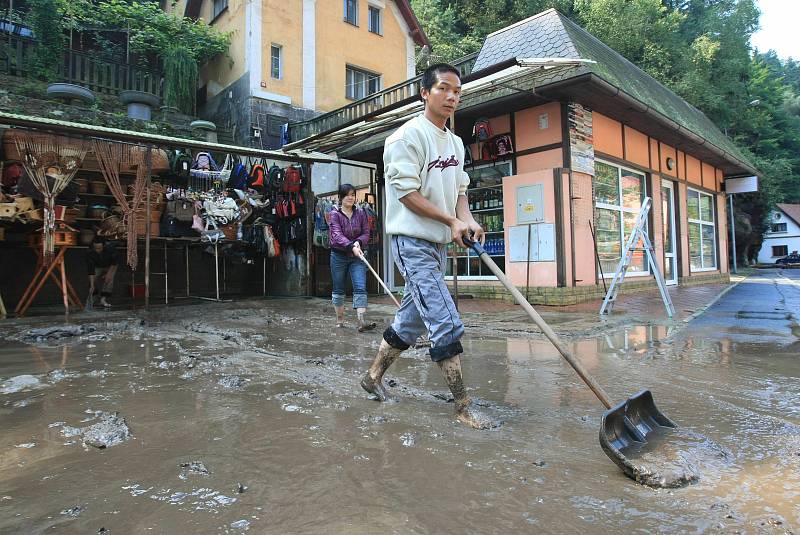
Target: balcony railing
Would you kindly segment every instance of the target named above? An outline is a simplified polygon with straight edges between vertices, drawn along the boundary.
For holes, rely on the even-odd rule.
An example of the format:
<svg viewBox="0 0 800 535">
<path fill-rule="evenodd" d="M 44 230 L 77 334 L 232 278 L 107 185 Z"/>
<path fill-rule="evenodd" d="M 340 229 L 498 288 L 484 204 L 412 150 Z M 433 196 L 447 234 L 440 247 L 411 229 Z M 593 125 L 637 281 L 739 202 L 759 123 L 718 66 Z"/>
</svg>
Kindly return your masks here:
<svg viewBox="0 0 800 535">
<path fill-rule="evenodd" d="M 163 97 L 163 78 L 161 74 L 129 64 L 97 59 L 90 54 L 64 49 L 61 61 L 57 67 L 58 81 L 76 84 L 100 93 L 115 94 L 123 90 L 136 90 L 154 94 Z M 34 44 L 34 40 L 14 35 L 0 33 L 0 73 L 16 76 L 26 77 L 31 75 L 30 69 Z"/>
<path fill-rule="evenodd" d="M 414 100 L 420 92 L 421 74 L 408 80 L 368 96 L 362 99 L 307 121 L 289 124 L 290 140 L 296 141 L 320 134 L 352 124 L 378 114 L 386 112 L 404 105 Z M 460 59 L 452 64 L 460 71 L 462 79 L 470 74 L 477 58 L 478 53 L 474 53 Z"/>
</svg>

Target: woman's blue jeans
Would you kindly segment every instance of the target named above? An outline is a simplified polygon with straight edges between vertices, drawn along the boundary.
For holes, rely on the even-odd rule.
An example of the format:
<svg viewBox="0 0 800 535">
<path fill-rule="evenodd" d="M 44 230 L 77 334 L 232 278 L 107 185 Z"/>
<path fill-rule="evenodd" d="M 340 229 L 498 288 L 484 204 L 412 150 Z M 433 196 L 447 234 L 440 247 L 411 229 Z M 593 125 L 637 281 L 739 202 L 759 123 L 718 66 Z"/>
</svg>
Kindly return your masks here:
<svg viewBox="0 0 800 535">
<path fill-rule="evenodd" d="M 330 264 L 333 284 L 332 299 L 334 307 L 340 307 L 344 305 L 346 290 L 346 278 L 349 272 L 353 288 L 353 308 L 367 308 L 367 297 L 366 282 L 367 272 L 365 264 L 359 258 L 331 249 Z"/>
</svg>

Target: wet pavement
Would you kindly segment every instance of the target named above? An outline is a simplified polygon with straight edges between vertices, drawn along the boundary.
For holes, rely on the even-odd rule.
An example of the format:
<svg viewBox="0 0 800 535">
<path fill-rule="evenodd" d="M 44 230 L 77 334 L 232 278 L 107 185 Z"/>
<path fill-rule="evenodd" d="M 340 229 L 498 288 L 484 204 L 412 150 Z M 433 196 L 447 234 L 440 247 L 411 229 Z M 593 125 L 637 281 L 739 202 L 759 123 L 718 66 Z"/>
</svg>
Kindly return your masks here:
<svg viewBox="0 0 800 535">
<path fill-rule="evenodd" d="M 380 331 L 361 334 L 352 326 L 337 330 L 328 303 L 318 299 L 264 300 L 194 304 L 153 310 L 149 313 L 95 312 L 71 316 L 72 327 L 52 331 L 56 317 L 6 321 L 0 325 L 0 486 L 0 532 L 7 533 L 508 533 L 601 533 L 627 531 L 654 533 L 793 533 L 800 528 L 800 434 L 799 348 L 800 272 L 767 270 L 753 274 L 693 320 L 687 311 L 673 322 L 660 315 L 621 312 L 601 322 L 592 309 L 542 314 L 616 402 L 649 387 L 662 411 L 678 424 L 692 444 L 679 452 L 698 474 L 698 482 L 679 489 L 655 489 L 630 481 L 603 453 L 597 440 L 602 406 L 518 308 L 510 306 L 489 312 L 465 308 L 464 369 L 470 392 L 484 411 L 505 424 L 488 432 L 468 429 L 455 422 L 450 394 L 424 349 L 407 350 L 387 373 L 389 391 L 401 401 L 384 405 L 370 400 L 357 384 L 379 345 Z M 389 323 L 393 307 L 380 304 L 369 312 L 382 325 Z"/>
</svg>

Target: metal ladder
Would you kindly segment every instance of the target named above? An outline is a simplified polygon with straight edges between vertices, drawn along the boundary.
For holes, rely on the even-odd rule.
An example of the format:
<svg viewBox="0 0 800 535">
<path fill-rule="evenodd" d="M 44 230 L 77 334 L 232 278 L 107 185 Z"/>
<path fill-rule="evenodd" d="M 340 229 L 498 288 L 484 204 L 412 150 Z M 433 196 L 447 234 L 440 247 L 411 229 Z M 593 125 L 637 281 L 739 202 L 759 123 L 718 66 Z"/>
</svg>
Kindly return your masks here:
<svg viewBox="0 0 800 535">
<path fill-rule="evenodd" d="M 628 268 L 632 261 L 634 251 L 645 251 L 649 267 L 655 278 L 668 316 L 672 318 L 675 312 L 673 304 L 669 296 L 662 273 L 655 261 L 654 249 L 645 229 L 645 225 L 652 203 L 651 197 L 645 197 L 635 223 L 609 287 L 600 310 L 600 315 L 605 315 L 611 312 L 617 296 L 620 286 L 624 280 Z M 635 247 L 641 241 L 644 247 Z"/>
</svg>

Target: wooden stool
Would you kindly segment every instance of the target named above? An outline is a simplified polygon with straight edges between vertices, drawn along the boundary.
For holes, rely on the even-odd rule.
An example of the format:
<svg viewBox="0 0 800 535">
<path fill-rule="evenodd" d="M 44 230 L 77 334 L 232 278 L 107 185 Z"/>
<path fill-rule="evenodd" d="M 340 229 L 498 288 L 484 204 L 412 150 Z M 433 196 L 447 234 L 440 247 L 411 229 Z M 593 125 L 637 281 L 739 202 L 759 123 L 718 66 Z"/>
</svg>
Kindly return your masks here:
<svg viewBox="0 0 800 535">
<path fill-rule="evenodd" d="M 64 261 L 65 254 L 69 246 L 61 246 L 58 253 L 49 265 L 45 265 L 44 261 L 40 253 L 38 256 L 36 272 L 32 280 L 26 289 L 15 310 L 17 316 L 22 317 L 30 306 L 32 302 L 43 286 L 48 279 L 52 279 L 62 292 L 65 313 L 69 313 L 69 308 L 70 302 L 79 309 L 81 306 L 81 302 L 77 294 L 71 284 L 67 279 Z M 60 272 L 60 280 L 53 272 L 57 267 Z"/>
</svg>

